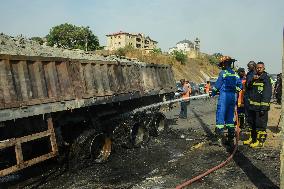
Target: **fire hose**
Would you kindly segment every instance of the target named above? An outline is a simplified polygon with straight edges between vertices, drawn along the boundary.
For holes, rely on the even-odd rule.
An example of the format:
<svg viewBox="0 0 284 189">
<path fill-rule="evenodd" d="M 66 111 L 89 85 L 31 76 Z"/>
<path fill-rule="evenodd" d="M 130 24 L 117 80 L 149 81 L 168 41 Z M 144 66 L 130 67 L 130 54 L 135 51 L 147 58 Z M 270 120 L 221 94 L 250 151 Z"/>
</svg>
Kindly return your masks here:
<svg viewBox="0 0 284 189">
<path fill-rule="evenodd" d="M 181 189 L 193 183 L 198 180 L 221 168 L 231 161 L 236 152 L 238 147 L 239 135 L 240 131 L 238 117 L 237 111 L 235 109 L 236 126 L 236 134 L 235 145 L 233 151 L 227 159 L 220 164 L 210 169 L 199 175 L 192 178 L 193 179 L 188 180 L 181 184 L 177 186 L 176 185 L 176 189 Z"/>
<path fill-rule="evenodd" d="M 230 162 L 235 154 L 238 148 L 239 135 L 240 131 L 239 124 L 237 109 L 235 109 L 236 128 L 235 133 L 236 131 L 235 145 L 233 150 L 229 157 L 224 161 L 220 164 L 195 177 L 177 186 L 176 185 L 176 189 L 180 189 L 185 187 L 200 179 L 217 170 L 221 168 Z M 209 98 L 209 95 L 207 94 L 203 94 L 205 95 L 200 95 L 188 97 L 187 99 L 182 98 L 166 101 L 154 104 L 140 108 L 134 110 L 132 113 L 134 113 L 161 106 L 162 105 L 178 102 L 183 100 L 196 99 Z"/>
</svg>

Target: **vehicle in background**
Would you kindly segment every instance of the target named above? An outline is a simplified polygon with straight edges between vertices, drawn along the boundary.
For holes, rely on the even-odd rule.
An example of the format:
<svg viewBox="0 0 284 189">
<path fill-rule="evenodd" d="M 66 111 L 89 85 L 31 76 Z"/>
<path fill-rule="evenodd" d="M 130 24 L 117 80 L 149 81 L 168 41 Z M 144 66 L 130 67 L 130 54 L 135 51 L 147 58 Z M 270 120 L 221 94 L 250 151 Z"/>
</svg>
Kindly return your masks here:
<svg viewBox="0 0 284 189">
<path fill-rule="evenodd" d="M 217 79 L 212 79 L 210 81 L 210 85 L 209 94 L 211 97 L 213 87 L 215 86 Z"/>
<path fill-rule="evenodd" d="M 176 97 L 174 98 L 179 98 L 181 96 L 180 93 L 181 92 L 183 91 L 183 88 L 180 82 L 178 80 L 176 83 L 176 91 L 174 96 Z"/>
<path fill-rule="evenodd" d="M 192 91 L 191 95 L 194 96 L 199 94 L 199 86 L 195 83 L 191 81 L 189 83 L 191 87 L 191 91 Z"/>
<path fill-rule="evenodd" d="M 205 92 L 205 87 L 206 83 L 200 83 L 199 86 L 199 92 L 200 94 L 204 94 Z"/>
</svg>

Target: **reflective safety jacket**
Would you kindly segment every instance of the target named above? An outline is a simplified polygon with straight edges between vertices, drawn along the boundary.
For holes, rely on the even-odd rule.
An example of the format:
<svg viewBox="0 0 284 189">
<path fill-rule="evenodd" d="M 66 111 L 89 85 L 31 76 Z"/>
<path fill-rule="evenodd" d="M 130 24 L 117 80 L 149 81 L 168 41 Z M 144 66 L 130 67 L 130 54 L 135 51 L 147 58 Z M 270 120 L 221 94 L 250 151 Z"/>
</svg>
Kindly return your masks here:
<svg viewBox="0 0 284 189">
<path fill-rule="evenodd" d="M 242 89 L 238 94 L 237 107 L 244 107 L 244 96 L 245 90 L 246 78 L 242 78 L 241 80 L 242 84 Z"/>
<path fill-rule="evenodd" d="M 240 79 L 238 75 L 230 68 L 223 70 L 219 73 L 219 76 L 216 82 L 214 88 L 213 86 L 212 94 L 213 96 L 218 92 L 216 91 L 225 92 L 237 92 L 241 91 L 242 87 L 242 84 Z"/>
<path fill-rule="evenodd" d="M 206 83 L 205 85 L 205 89 L 204 90 L 206 94 L 209 94 L 210 88 L 210 84 Z"/>
<path fill-rule="evenodd" d="M 191 89 L 190 85 L 185 83 L 183 86 L 183 90 L 182 95 L 183 101 L 189 101 L 190 93 L 191 93 Z"/>
<path fill-rule="evenodd" d="M 248 82 L 248 89 L 250 89 L 249 104 L 249 109 L 255 111 L 268 111 L 270 108 L 270 102 L 272 94 L 272 84 L 271 79 L 267 74 L 265 71 L 257 80 L 251 80 L 249 84 Z"/>
</svg>

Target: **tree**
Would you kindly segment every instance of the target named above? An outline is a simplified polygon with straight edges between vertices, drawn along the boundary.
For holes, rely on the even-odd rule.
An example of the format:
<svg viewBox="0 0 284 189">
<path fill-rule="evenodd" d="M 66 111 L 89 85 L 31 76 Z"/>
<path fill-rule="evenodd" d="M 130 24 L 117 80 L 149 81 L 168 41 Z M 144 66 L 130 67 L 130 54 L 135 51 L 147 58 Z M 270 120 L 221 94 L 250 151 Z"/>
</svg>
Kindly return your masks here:
<svg viewBox="0 0 284 189">
<path fill-rule="evenodd" d="M 154 53 L 161 54 L 162 54 L 162 52 L 161 48 L 154 48 L 152 52 Z"/>
<path fill-rule="evenodd" d="M 220 53 L 215 53 L 213 54 L 208 56 L 208 59 L 211 64 L 213 64 L 217 65 L 219 63 L 220 59 L 223 55 Z"/>
<path fill-rule="evenodd" d="M 223 56 L 221 53 L 215 53 L 211 56 L 213 56 L 219 59 Z"/>
<path fill-rule="evenodd" d="M 178 61 L 182 64 L 185 64 L 187 60 L 187 58 L 186 54 L 185 54 L 181 51 L 174 50 L 173 53 L 173 55 L 177 61 Z"/>
<path fill-rule="evenodd" d="M 47 44 L 51 46 L 57 45 L 56 46 L 58 47 L 74 49 L 89 50 L 95 50 L 99 48 L 99 41 L 97 37 L 92 32 L 88 26 L 86 27 L 81 26 L 81 27 L 76 26 L 71 24 L 66 23 L 54 27 L 52 28 L 47 36 Z"/>
</svg>

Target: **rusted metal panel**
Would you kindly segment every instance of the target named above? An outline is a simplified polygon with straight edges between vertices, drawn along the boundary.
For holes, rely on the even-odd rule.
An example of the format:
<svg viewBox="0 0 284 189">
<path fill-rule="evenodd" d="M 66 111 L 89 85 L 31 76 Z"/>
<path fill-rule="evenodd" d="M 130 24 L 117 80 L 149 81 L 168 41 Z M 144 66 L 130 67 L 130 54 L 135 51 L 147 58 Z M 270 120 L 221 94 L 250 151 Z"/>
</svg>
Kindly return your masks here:
<svg viewBox="0 0 284 189">
<path fill-rule="evenodd" d="M 82 65 L 81 63 L 82 71 L 82 76 L 83 82 L 85 85 L 86 93 L 84 94 L 84 98 L 90 98 L 90 97 L 95 95 L 96 93 L 95 87 L 94 84 L 94 75 L 92 67 L 92 64 L 88 63 L 83 63 Z"/>
<path fill-rule="evenodd" d="M 121 94 L 119 93 L 124 93 L 124 84 L 122 74 L 121 66 L 119 63 L 118 65 L 114 65 L 113 68 L 113 77 L 115 78 L 113 78 L 115 81 L 116 89 L 116 93 Z"/>
<path fill-rule="evenodd" d="M 110 87 L 110 83 L 108 75 L 108 64 L 104 62 L 105 63 L 101 64 L 101 68 L 102 72 L 101 71 L 102 76 L 102 80 L 104 91 L 104 93 L 106 96 L 111 95 L 113 94 L 112 89 Z"/>
<path fill-rule="evenodd" d="M 119 88 L 116 75 L 115 74 L 114 70 L 117 65 L 113 64 L 108 64 L 107 67 L 107 76 L 109 79 L 109 83 L 110 89 L 113 94 L 117 94 L 119 90 Z"/>
<path fill-rule="evenodd" d="M 94 74 L 94 78 L 95 84 L 97 91 L 97 96 L 104 96 L 104 88 L 102 75 L 101 64 L 97 63 L 98 64 L 94 64 L 92 68 Z"/>
<path fill-rule="evenodd" d="M 140 86 L 139 88 L 140 83 L 139 81 L 140 77 L 140 73 L 136 66 L 133 63 L 130 67 L 129 65 L 129 75 L 131 83 L 130 81 L 130 84 L 132 93 L 133 91 L 136 92 L 140 90 Z"/>
<path fill-rule="evenodd" d="M 4 149 L 5 148 L 15 146 L 16 165 L 0 170 L 0 176 L 4 176 L 35 164 L 46 160 L 52 157 L 55 157 L 58 153 L 58 149 L 56 141 L 54 129 L 52 121 L 52 118 L 49 116 L 47 119 L 48 130 L 38 133 L 18 138 L 16 138 L 8 139 L 4 141 L 0 141 L 0 149 Z M 22 143 L 25 143 L 29 141 L 35 140 L 41 138 L 46 137 L 49 136 L 51 145 L 52 148 L 50 152 L 41 156 L 37 157 L 27 161 L 24 161 L 24 159 L 22 151 Z"/>
<path fill-rule="evenodd" d="M 130 92 L 130 82 L 128 72 L 128 66 L 126 65 L 122 65 L 122 74 L 124 82 L 125 90 L 126 93 Z"/>
<path fill-rule="evenodd" d="M 61 100 L 67 100 L 74 99 L 74 95 L 71 83 L 69 74 L 67 68 L 67 66 L 68 62 L 64 62 L 65 61 L 61 62 L 57 62 L 55 63 L 56 67 L 57 74 L 58 76 L 59 85 L 61 96 Z"/>
<path fill-rule="evenodd" d="M 133 98 L 134 92 L 137 97 L 140 95 L 149 95 L 162 93 L 166 93 L 166 90 L 173 86 L 174 80 L 170 66 L 141 63 L 95 60 L 75 60 L 63 58 L 0 55 L 0 110 L 17 107 L 22 109 L 18 111 L 14 110 L 1 111 L 0 115 L 5 117 L 0 120 L 7 120 L 34 115 L 65 110 L 69 108 L 78 108 L 90 105 L 106 103 L 109 98 L 110 102 L 118 100 L 126 100 L 129 92 L 129 98 Z M 50 104 L 46 106 L 36 106 L 46 103 Z M 116 97 L 120 94 L 124 97 Z M 34 106 L 31 108 L 26 106 Z"/>
<path fill-rule="evenodd" d="M 60 95 L 61 97 L 60 91 L 61 93 L 59 86 L 59 82 L 57 73 L 56 69 L 55 62 L 44 62 L 44 70 L 46 82 L 48 94 L 49 99 L 50 98 L 59 99 Z"/>
<path fill-rule="evenodd" d="M 6 59 L 1 62 L 4 64 L 1 64 L 1 72 L 4 72 L 0 75 L 2 75 L 2 83 L 4 98 L 5 104 L 5 108 L 10 108 L 19 106 L 16 90 L 13 79 L 13 75 L 9 59 Z"/>
<path fill-rule="evenodd" d="M 69 66 L 67 67 L 70 74 L 73 88 L 73 91 L 75 95 L 75 97 L 79 99 L 82 98 L 82 97 L 85 92 L 85 86 L 83 80 L 83 78 L 81 78 L 82 74 L 81 72 L 82 72 L 81 64 L 78 62 L 70 62 Z"/>
</svg>

